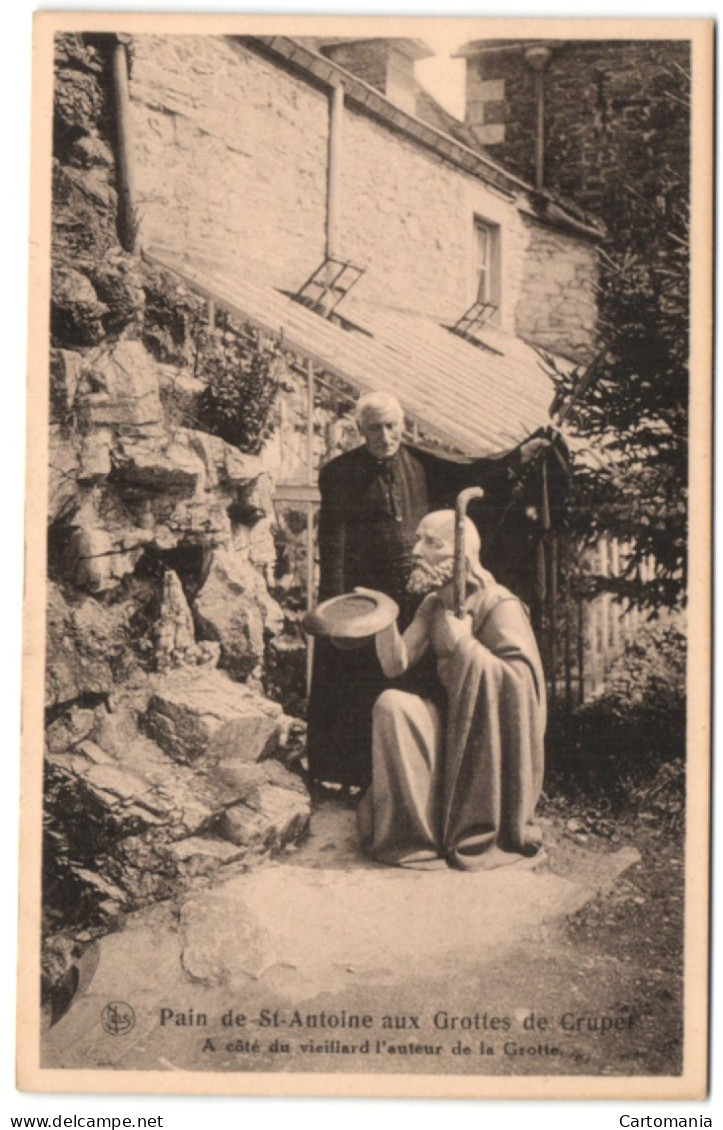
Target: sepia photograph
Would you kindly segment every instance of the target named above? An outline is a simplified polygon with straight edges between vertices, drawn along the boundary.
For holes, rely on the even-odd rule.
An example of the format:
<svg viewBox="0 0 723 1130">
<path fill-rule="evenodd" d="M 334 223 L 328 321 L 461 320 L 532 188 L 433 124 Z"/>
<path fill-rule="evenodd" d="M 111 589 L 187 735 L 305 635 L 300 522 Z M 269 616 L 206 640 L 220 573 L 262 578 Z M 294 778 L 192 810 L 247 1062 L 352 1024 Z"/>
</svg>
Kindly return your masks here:
<svg viewBox="0 0 723 1130">
<path fill-rule="evenodd" d="M 707 1089 L 710 800 L 713 22 L 41 13 L 34 15 L 30 339 L 24 631 L 18 1081 L 24 1091 L 516 1098 L 704 1098 Z"/>
</svg>

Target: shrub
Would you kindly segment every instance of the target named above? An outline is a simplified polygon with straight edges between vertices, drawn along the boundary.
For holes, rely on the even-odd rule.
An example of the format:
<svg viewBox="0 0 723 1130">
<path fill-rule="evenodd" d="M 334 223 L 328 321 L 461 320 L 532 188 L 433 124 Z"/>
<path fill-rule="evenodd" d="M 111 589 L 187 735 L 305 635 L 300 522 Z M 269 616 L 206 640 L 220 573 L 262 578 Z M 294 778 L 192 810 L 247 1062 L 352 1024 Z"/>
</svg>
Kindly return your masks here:
<svg viewBox="0 0 723 1130">
<path fill-rule="evenodd" d="M 192 418 L 178 405 L 180 417 L 186 425 L 206 431 L 251 454 L 258 454 L 274 428 L 274 410 L 285 365 L 281 347 L 251 326 L 238 324 L 223 311 L 216 312 L 210 325 L 208 304 L 167 269 L 145 266 L 145 298 L 143 340 L 146 347 L 158 361 L 186 370 L 205 385 Z"/>
<path fill-rule="evenodd" d="M 273 411 L 278 393 L 283 361 L 280 349 L 275 342 L 262 339 L 258 331 L 251 330 L 242 335 L 230 329 L 216 330 L 197 334 L 196 375 L 207 385 L 199 398 L 198 413 L 201 427 L 248 453 L 257 454 L 274 429 Z"/>
<path fill-rule="evenodd" d="M 553 789 L 609 801 L 612 805 L 642 807 L 647 796 L 668 797 L 672 805 L 682 811 L 683 776 L 685 752 L 685 638 L 676 627 L 657 625 L 642 630 L 612 667 L 603 693 L 577 708 L 569 718 L 552 717 L 547 738 L 549 774 Z"/>
</svg>

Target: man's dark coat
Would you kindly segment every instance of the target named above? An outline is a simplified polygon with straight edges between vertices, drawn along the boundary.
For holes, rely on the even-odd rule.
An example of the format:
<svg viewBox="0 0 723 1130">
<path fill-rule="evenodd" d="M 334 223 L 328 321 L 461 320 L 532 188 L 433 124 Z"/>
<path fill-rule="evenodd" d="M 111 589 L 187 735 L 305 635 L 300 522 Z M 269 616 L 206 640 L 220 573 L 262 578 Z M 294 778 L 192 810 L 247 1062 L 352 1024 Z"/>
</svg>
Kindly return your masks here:
<svg viewBox="0 0 723 1130">
<path fill-rule="evenodd" d="M 320 473 L 321 508 L 319 520 L 320 602 L 362 586 L 384 592 L 399 604 L 403 625 L 410 619 L 415 607 L 406 592 L 416 528 L 429 509 L 426 469 L 414 453 L 403 447 L 391 460 L 376 460 L 363 445 L 332 460 Z M 388 683 L 379 665 L 372 642 L 355 651 L 341 652 L 324 640 L 316 640 L 308 718 L 308 761 L 311 780 L 367 785 L 371 774 L 371 709 L 377 697 Z"/>
</svg>

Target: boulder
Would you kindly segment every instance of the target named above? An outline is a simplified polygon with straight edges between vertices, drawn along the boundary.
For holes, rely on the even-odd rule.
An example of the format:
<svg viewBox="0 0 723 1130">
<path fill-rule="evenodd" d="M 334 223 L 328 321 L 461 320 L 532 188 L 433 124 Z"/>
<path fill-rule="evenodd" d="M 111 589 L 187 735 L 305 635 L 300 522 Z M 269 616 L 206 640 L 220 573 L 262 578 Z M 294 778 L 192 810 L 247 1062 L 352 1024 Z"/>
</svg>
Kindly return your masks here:
<svg viewBox="0 0 723 1130">
<path fill-rule="evenodd" d="M 116 852 L 117 843 L 127 836 L 152 832 L 155 839 L 170 842 L 198 834 L 216 820 L 225 807 L 235 802 L 240 792 L 217 783 L 212 785 L 203 774 L 169 760 L 154 743 L 136 732 L 120 758 L 93 739 L 84 739 L 66 752 L 48 752 L 47 763 L 59 782 L 54 790 L 51 808 L 57 818 L 73 817 L 69 836 L 86 834 L 89 827 L 99 829 L 105 852 Z"/>
<path fill-rule="evenodd" d="M 62 753 L 74 747 L 89 737 L 96 724 L 96 714 L 94 710 L 73 706 L 53 720 L 46 728 L 46 744 L 50 753 Z"/>
<path fill-rule="evenodd" d="M 128 835 L 116 844 L 112 855 L 98 857 L 98 865 L 101 872 L 124 890 L 126 908 L 133 908 L 172 897 L 178 890 L 181 884 L 177 864 L 169 853 L 165 837 L 156 841 L 152 835 Z"/>
<path fill-rule="evenodd" d="M 74 171 L 54 160 L 53 165 L 53 195 L 54 213 L 53 236 L 53 260 L 59 267 L 64 263 L 71 267 L 78 267 L 103 257 L 112 247 L 117 246 L 116 219 L 116 201 L 109 207 L 101 205 L 92 185 L 86 186 L 84 182 L 88 174 L 73 175 Z M 109 187 L 106 182 L 105 190 L 110 200 Z M 68 344 L 82 344 L 68 340 Z"/>
<path fill-rule="evenodd" d="M 107 313 L 107 307 L 100 302 L 94 289 L 88 278 L 77 270 L 68 266 L 58 266 L 53 269 L 52 280 L 51 324 L 53 337 L 59 342 L 75 345 L 93 345 L 99 342 L 103 335 L 102 317 Z"/>
<path fill-rule="evenodd" d="M 139 707 L 149 695 L 141 691 L 119 696 L 112 713 L 102 706 L 92 710 L 70 707 L 47 728 L 47 764 L 63 776 L 65 799 L 57 792 L 55 802 L 91 820 L 101 819 L 105 842 L 153 830 L 157 848 L 161 831 L 165 842 L 178 841 L 200 835 L 216 824 L 226 809 L 243 802 L 256 811 L 265 811 L 262 790 L 271 785 L 278 792 L 287 791 L 309 805 L 302 781 L 271 759 L 260 764 L 221 757 L 216 746 L 215 757 L 202 759 L 189 766 L 170 759 L 156 743 L 139 733 Z M 191 673 L 209 689 L 209 681 L 201 671 Z M 268 703 L 275 718 L 281 717 L 279 709 Z M 221 683 L 229 684 L 227 677 L 221 675 Z M 246 689 L 230 684 L 236 692 Z"/>
<path fill-rule="evenodd" d="M 92 266 L 91 278 L 98 297 L 107 305 L 109 311 L 105 321 L 106 331 L 116 333 L 130 325 L 140 326 L 145 304 L 145 294 L 139 265 L 135 259 L 121 250 L 117 248 Z M 99 169 L 96 173 L 96 179 L 100 179 L 103 175 Z M 87 181 L 91 174 L 85 174 Z"/>
<path fill-rule="evenodd" d="M 249 560 L 257 568 L 271 575 L 276 562 L 277 550 L 273 535 L 274 523 L 269 517 L 259 521 L 248 531 L 247 546 Z M 273 622 L 267 619 L 266 628 L 273 634 L 283 629 L 283 612 L 279 616 L 280 607 L 274 600 Z"/>
<path fill-rule="evenodd" d="M 225 810 L 217 825 L 218 834 L 235 844 L 254 850 L 277 852 L 287 844 L 296 842 L 308 833 L 310 818 L 310 802 L 308 794 L 301 781 L 280 765 L 268 762 L 261 765 L 245 765 L 223 766 L 222 777 L 228 785 L 235 778 L 233 791 L 241 792 L 241 801 Z"/>
<path fill-rule="evenodd" d="M 184 434 L 190 448 L 203 462 L 206 471 L 205 486 L 207 490 L 226 489 L 246 486 L 261 474 L 261 464 L 256 456 L 243 453 L 217 436 L 195 430 L 189 430 Z"/>
<path fill-rule="evenodd" d="M 121 483 L 136 487 L 144 487 L 152 492 L 194 493 L 204 474 L 203 463 L 184 445 L 166 436 L 153 440 L 143 439 L 137 440 L 125 439 L 119 443 L 114 453 L 115 476 Z"/>
<path fill-rule="evenodd" d="M 115 582 L 126 576 L 132 574 L 147 545 L 153 540 L 153 533 L 144 529 L 131 527 L 120 531 L 113 530 L 113 551 L 110 557 L 110 573 Z"/>
<path fill-rule="evenodd" d="M 169 845 L 168 851 L 181 873 L 190 878 L 198 876 L 212 876 L 218 873 L 220 869 L 242 861 L 247 854 L 244 849 L 227 841 L 212 837 L 193 836 Z"/>
<path fill-rule="evenodd" d="M 178 575 L 169 568 L 163 576 L 163 592 L 160 617 L 156 627 L 156 663 L 159 671 L 194 663 L 201 657 L 195 638 L 193 618 Z"/>
<path fill-rule="evenodd" d="M 268 472 L 262 470 L 256 477 L 246 484 L 239 500 L 248 509 L 256 511 L 259 517 L 272 515 L 274 511 L 274 500 L 273 496 L 274 488 L 273 480 Z M 256 457 L 257 465 L 261 466 L 260 458 Z"/>
<path fill-rule="evenodd" d="M 101 84 L 96 76 L 66 67 L 59 67 L 56 71 L 54 93 L 54 113 L 61 124 L 69 134 L 92 129 L 94 124 L 100 117 L 103 107 L 103 93 Z"/>
<path fill-rule="evenodd" d="M 181 536 L 183 540 L 208 547 L 227 546 L 231 539 L 231 525 L 228 514 L 228 509 L 222 498 L 215 497 L 212 493 L 200 492 L 191 497 L 168 494 L 153 505 L 158 523 L 176 537 Z"/>
<path fill-rule="evenodd" d="M 147 680 L 143 687 L 133 692 L 120 691 L 114 696 L 113 711 L 98 709 L 95 714 L 95 723 L 91 734 L 92 740 L 115 759 L 129 761 L 129 757 L 134 748 L 134 743 L 140 739 L 139 721 L 146 708 L 152 692 L 152 684 Z M 154 745 L 155 753 L 163 757 Z M 166 758 L 162 758 L 163 762 L 168 763 Z"/>
<path fill-rule="evenodd" d="M 84 379 L 85 393 L 81 398 L 82 419 L 87 429 L 94 426 L 133 425 L 140 426 L 161 423 L 163 418 L 156 363 L 139 341 L 119 340 L 110 346 L 106 345 L 88 355 Z"/>
<path fill-rule="evenodd" d="M 108 760 L 104 762 L 91 763 L 85 771 L 77 774 L 77 784 L 88 792 L 87 805 L 92 797 L 95 809 L 104 811 L 104 822 L 107 829 L 113 829 L 117 835 L 133 833 L 167 823 L 169 806 L 167 799 L 158 795 L 146 778 L 123 765 Z M 79 748 L 82 754 L 85 748 L 84 742 Z"/>
<path fill-rule="evenodd" d="M 235 760 L 217 762 L 209 771 L 209 776 L 212 781 L 223 786 L 226 793 L 237 801 L 248 802 L 252 807 L 259 808 L 258 798 L 258 790 L 264 786 L 271 785 L 297 794 L 308 801 L 307 789 L 301 778 L 291 772 L 281 763 L 273 758 L 256 763 Z"/>
<path fill-rule="evenodd" d="M 270 595 L 263 579 L 246 557 L 227 550 L 217 549 L 212 553 L 204 583 L 194 602 L 194 609 L 202 634 L 221 643 L 222 665 L 237 679 L 247 678 L 263 660 L 265 645 L 265 631 L 276 635 L 283 627 L 283 612 Z"/>
<path fill-rule="evenodd" d="M 106 170 L 101 167 L 95 167 L 85 170 L 66 165 L 63 171 L 66 182 L 77 190 L 78 194 L 83 196 L 90 207 L 94 207 L 102 214 L 110 216 L 117 206 L 118 196 Z M 83 265 L 95 287 L 96 263 L 84 256 L 82 261 Z M 105 250 L 109 256 L 116 255 L 116 249 L 110 247 Z M 102 296 L 98 291 L 98 297 L 104 300 Z"/>
<path fill-rule="evenodd" d="M 110 536 L 104 528 L 88 528 L 82 527 L 72 529 L 66 549 L 65 560 L 68 578 L 78 587 L 94 592 L 99 592 L 113 587 L 119 582 L 111 576 L 111 555 L 113 551 L 113 544 Z"/>
<path fill-rule="evenodd" d="M 111 457 L 111 452 L 113 445 L 113 434 L 109 428 L 98 428 L 94 432 L 83 436 L 80 449 L 80 466 L 78 472 L 78 482 L 95 484 L 103 480 L 110 474 L 112 468 Z"/>
<path fill-rule="evenodd" d="M 208 760 L 238 760 L 254 761 L 273 754 L 286 736 L 286 719 L 280 707 L 245 687 L 234 682 L 222 671 L 204 667 L 178 669 L 161 680 L 150 700 L 145 717 L 145 730 L 172 758 L 183 763 L 195 762 L 202 757 Z"/>
<path fill-rule="evenodd" d="M 85 135 L 76 139 L 72 146 L 69 157 L 70 163 L 82 168 L 89 168 L 96 166 L 112 169 L 114 162 L 114 157 L 111 149 L 98 135 L 94 129 L 91 134 Z"/>
<path fill-rule="evenodd" d="M 158 367 L 160 394 L 167 426 L 172 427 L 185 426 L 197 417 L 199 399 L 205 387 L 204 383 L 191 375 L 186 371 L 174 365 L 159 363 Z"/>
</svg>

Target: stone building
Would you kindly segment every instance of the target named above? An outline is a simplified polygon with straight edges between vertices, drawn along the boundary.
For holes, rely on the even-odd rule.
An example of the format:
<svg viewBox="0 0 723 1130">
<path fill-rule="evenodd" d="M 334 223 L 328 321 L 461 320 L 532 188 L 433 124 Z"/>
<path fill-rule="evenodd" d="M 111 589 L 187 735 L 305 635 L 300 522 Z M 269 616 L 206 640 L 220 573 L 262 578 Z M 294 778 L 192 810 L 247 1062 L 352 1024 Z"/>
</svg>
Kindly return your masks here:
<svg viewBox="0 0 723 1130">
<path fill-rule="evenodd" d="M 141 247 L 148 258 L 165 266 L 215 304 L 272 335 L 294 354 L 275 435 L 263 455 L 274 478 L 276 503 L 305 511 L 306 547 L 294 555 L 311 563 L 318 464 L 356 439 L 348 414 L 353 395 L 379 387 L 395 392 L 406 410 L 410 437 L 470 456 L 490 455 L 514 446 L 547 422 L 554 389 L 537 351 L 545 350 L 561 365 L 589 362 L 595 346 L 597 257 L 602 228 L 586 214 L 539 190 L 488 157 L 465 124 L 455 121 L 414 81 L 414 61 L 430 52 L 416 39 L 332 40 L 255 37 L 134 36 L 128 44 L 127 147 Z M 306 566 L 306 600 L 313 600 L 313 571 Z"/>
<path fill-rule="evenodd" d="M 584 363 L 594 350 L 598 225 L 471 147 L 466 125 L 454 122 L 414 81 L 413 62 L 427 49 L 416 41 L 302 41 L 281 37 L 62 35 L 55 42 L 51 392 L 46 689 L 47 840 L 48 979 L 58 980 L 78 932 L 109 929 L 126 910 L 277 851 L 306 832 L 310 802 L 293 766 L 303 725 L 282 710 L 270 658 L 283 666 L 284 591 L 301 606 L 312 599 L 318 464 L 356 439 L 348 412 L 358 392 L 387 387 L 403 401 L 410 436 L 460 455 L 487 455 L 508 449 L 548 422 L 554 386 L 537 350 L 545 350 L 561 364 Z M 221 355 L 240 356 L 248 346 L 280 393 L 267 430 L 245 451 L 209 425 L 202 406 L 209 373 Z"/>
<path fill-rule="evenodd" d="M 235 273 L 278 292 L 296 293 L 327 256 L 351 262 L 365 270 L 353 298 L 391 309 L 404 308 L 453 326 L 480 294 L 493 305 L 489 328 L 580 361 L 589 355 L 595 332 L 596 245 L 601 230 L 579 213 L 542 194 L 490 158 L 416 115 L 417 106 L 431 118 L 434 101 L 414 87 L 413 59 L 429 52 L 413 40 L 334 42 L 265 38 L 134 36 L 130 46 L 129 108 L 134 137 L 131 150 L 142 245 L 166 250 L 190 265 L 196 260 L 231 265 Z M 453 120 L 437 106 L 435 120 L 453 127 Z"/>
</svg>

